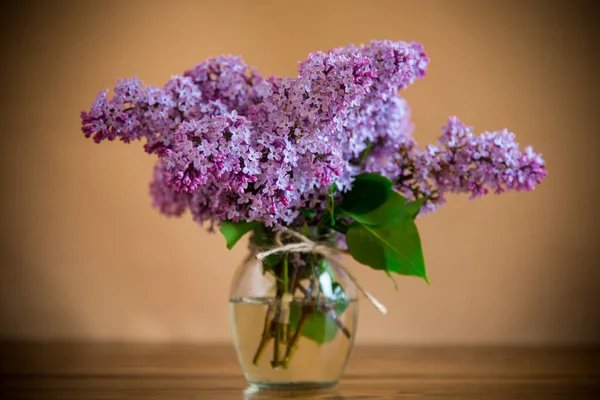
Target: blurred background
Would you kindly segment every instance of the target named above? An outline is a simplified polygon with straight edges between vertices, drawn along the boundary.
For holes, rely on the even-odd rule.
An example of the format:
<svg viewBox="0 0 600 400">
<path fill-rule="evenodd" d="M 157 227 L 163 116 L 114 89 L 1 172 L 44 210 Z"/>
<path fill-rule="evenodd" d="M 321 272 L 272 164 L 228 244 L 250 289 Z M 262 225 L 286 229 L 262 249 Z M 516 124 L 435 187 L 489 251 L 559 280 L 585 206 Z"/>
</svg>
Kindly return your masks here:
<svg viewBox="0 0 600 400">
<path fill-rule="evenodd" d="M 422 42 L 431 59 L 428 75 L 404 92 L 412 107 L 416 139 L 423 145 L 436 141 L 448 116 L 456 115 L 480 132 L 508 127 L 523 145 L 533 144 L 547 162 L 550 177 L 533 192 L 495 195 L 476 201 L 454 196 L 442 210 L 418 220 L 431 286 L 416 278 L 397 277 L 398 291 L 384 274 L 347 261 L 364 286 L 389 307 L 389 315 L 381 316 L 368 302 L 362 301 L 357 343 L 482 344 L 588 344 L 600 339 L 598 220 L 598 80 L 591 26 L 598 18 L 584 2 L 451 0 L 427 1 L 131 1 L 28 2 L 2 14 L 2 113 L 0 277 L 0 339 L 49 340 L 229 342 L 228 289 L 234 270 L 246 255 L 246 241 L 229 252 L 221 235 L 208 233 L 187 215 L 180 219 L 166 219 L 151 207 L 148 187 L 154 159 L 143 152 L 141 143 L 96 145 L 81 134 L 79 113 L 90 108 L 97 92 L 113 86 L 118 78 L 135 77 L 156 86 L 213 55 L 238 54 L 265 75 L 294 76 L 298 62 L 314 51 L 384 39 Z"/>
</svg>

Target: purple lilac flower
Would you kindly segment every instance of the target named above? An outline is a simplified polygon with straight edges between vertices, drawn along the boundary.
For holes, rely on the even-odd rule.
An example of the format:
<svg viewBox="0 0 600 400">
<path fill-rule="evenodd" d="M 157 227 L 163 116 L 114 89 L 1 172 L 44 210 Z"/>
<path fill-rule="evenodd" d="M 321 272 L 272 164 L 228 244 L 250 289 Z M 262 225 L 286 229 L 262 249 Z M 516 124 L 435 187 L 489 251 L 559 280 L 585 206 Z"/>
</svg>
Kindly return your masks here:
<svg viewBox="0 0 600 400">
<path fill-rule="evenodd" d="M 491 190 L 498 194 L 509 190 L 528 191 L 533 190 L 547 175 L 545 164 L 540 154 L 534 152 L 531 146 L 526 147 L 524 152 L 520 151 L 514 134 L 505 129 L 500 131 L 486 132 L 476 136 L 471 129 L 455 117 L 450 117 L 439 140 L 439 146 L 428 145 L 424 150 L 417 150 L 414 146 L 402 149 L 398 154 L 398 163 L 403 171 L 402 175 L 397 177 L 398 190 L 412 199 L 428 196 L 433 197 L 426 205 L 424 211 L 432 211 L 445 202 L 445 194 L 450 193 L 458 194 L 469 193 L 473 199 L 483 196 Z"/>
<path fill-rule="evenodd" d="M 289 224 L 297 217 L 301 207 L 312 206 L 316 191 L 328 188 L 345 167 L 342 146 L 331 139 L 331 132 L 341 129 L 343 116 L 365 96 L 374 76 L 369 60 L 359 56 L 349 57 L 316 53 L 300 66 L 300 74 L 297 79 L 270 78 L 267 83 L 263 102 L 251 107 L 247 117 L 241 116 L 234 111 L 227 115 L 207 117 L 182 123 L 174 137 L 174 147 L 165 151 L 167 170 L 166 181 L 175 191 L 193 193 L 191 210 L 196 220 L 203 221 L 213 218 L 264 222 L 267 226 Z"/>
<path fill-rule="evenodd" d="M 203 119 L 186 121 L 181 124 L 174 135 L 174 144 L 172 149 L 166 149 L 164 159 L 167 167 L 165 174 L 167 183 L 177 191 L 192 193 L 201 185 L 217 186 L 239 194 L 243 193 L 248 187 L 248 183 L 256 182 L 260 173 L 259 164 L 262 154 L 252 147 L 253 142 L 248 120 L 234 111 L 230 114 L 203 117 Z"/>
<path fill-rule="evenodd" d="M 97 142 L 119 139 L 125 142 L 145 139 L 145 150 L 159 157 L 150 189 L 154 205 L 167 215 L 180 215 L 188 208 L 196 222 L 215 224 L 222 220 L 257 221 L 276 228 L 303 220 L 299 210 L 309 208 L 322 215 L 330 184 L 335 183 L 342 191 L 350 188 L 355 175 L 365 171 L 376 172 L 395 180 L 399 191 L 411 199 L 431 195 L 425 207 L 431 210 L 443 203 L 445 193 L 469 193 L 475 198 L 493 190 L 498 194 L 506 190 L 531 190 L 546 174 L 543 159 L 529 147 L 521 154 L 511 132 L 488 132 L 478 136 L 456 119 L 450 119 L 438 145 L 418 150 L 413 137 L 408 104 L 397 92 L 425 75 L 429 60 L 419 43 L 375 41 L 361 47 L 352 46 L 312 53 L 299 66 L 298 77 L 264 79 L 239 57 L 223 56 L 212 58 L 169 80 L 162 88 L 146 86 L 136 78 L 118 81 L 111 99 L 106 90 L 99 94 L 90 111 L 82 113 L 82 131 Z"/>
<path fill-rule="evenodd" d="M 345 54 L 358 52 L 370 60 L 373 64 L 377 72 L 377 78 L 374 85 L 374 90 L 381 96 L 385 98 L 393 95 L 399 90 L 404 89 L 417 79 L 422 79 L 425 75 L 429 60 L 421 44 L 414 42 L 410 43 L 375 40 L 364 46 L 356 47 L 352 45 L 344 48 L 337 48 L 330 51 L 335 54 Z"/>
<path fill-rule="evenodd" d="M 201 93 L 201 102 L 221 101 L 230 111 L 236 110 L 240 115 L 245 115 L 251 106 L 261 102 L 263 97 L 262 91 L 265 87 L 263 78 L 255 69 L 246 65 L 240 56 L 220 56 L 211 58 L 189 70 L 184 73 L 185 77 L 190 77 Z"/>
<path fill-rule="evenodd" d="M 290 185 L 282 182 L 275 188 L 277 182 L 272 180 L 281 178 L 268 173 L 273 164 L 268 161 L 274 154 L 266 154 L 259 138 L 252 134 L 249 120 L 233 111 L 229 114 L 208 117 L 183 123 L 176 132 L 174 150 L 167 150 L 164 158 L 166 165 L 165 178 L 166 184 L 176 192 L 192 194 L 190 208 L 195 220 L 202 222 L 215 219 L 236 221 L 244 220 L 248 221 L 259 220 L 271 225 L 279 219 L 289 219 L 288 212 L 289 199 L 287 192 L 293 190 Z"/>
<path fill-rule="evenodd" d="M 161 213 L 167 216 L 180 216 L 188 209 L 191 196 L 187 193 L 178 193 L 168 186 L 165 180 L 166 163 L 159 159 L 155 165 L 153 179 L 150 184 L 150 194 L 152 198 L 152 205 L 157 208 L 158 208 Z"/>
<path fill-rule="evenodd" d="M 365 46 L 335 49 L 331 52 L 343 54 L 358 50 L 372 61 L 377 75 L 370 91 L 359 105 L 351 110 L 344 123 L 343 134 L 338 140 L 344 141 L 345 159 L 350 160 L 344 173 L 345 176 L 353 176 L 362 171 L 377 172 L 391 178 L 400 172 L 394 159 L 400 147 L 412 144 L 412 124 L 410 120 L 410 110 L 405 100 L 396 93 L 415 81 L 424 77 L 429 60 L 420 44 L 388 41 L 374 41 Z M 356 168 L 358 163 L 363 168 Z"/>
<path fill-rule="evenodd" d="M 363 106 L 361 110 L 349 118 L 348 129 L 353 138 L 358 137 L 365 138 L 360 147 L 356 148 L 350 156 L 355 158 L 355 162 L 361 165 L 361 172 L 376 172 L 391 179 L 398 177 L 402 172 L 398 157 L 403 149 L 412 148 L 416 145 L 412 136 L 413 126 L 410 117 L 410 109 L 406 101 L 397 94 L 385 101 L 375 98 Z M 366 148 L 369 144 L 370 150 Z M 368 154 L 363 154 L 367 150 Z"/>
<path fill-rule="evenodd" d="M 82 129 L 86 137 L 92 137 L 96 143 L 106 140 L 114 140 L 118 138 L 127 143 L 144 138 L 147 140 L 145 148 L 148 153 L 160 153 L 172 145 L 172 137 L 176 129 L 182 121 L 192 118 L 199 118 L 203 116 L 222 113 L 227 110 L 220 101 L 201 102 L 201 93 L 190 78 L 175 75 L 162 89 L 152 86 L 144 87 L 143 82 L 133 78 L 119 81 L 115 87 L 113 99 L 108 99 L 106 90 L 100 93 L 89 112 L 82 112 Z"/>
<path fill-rule="evenodd" d="M 145 133 L 143 117 L 139 112 L 138 103 L 142 103 L 141 98 L 146 96 L 142 89 L 142 83 L 134 78 L 126 80 L 119 80 L 114 90 L 114 96 L 110 101 L 107 97 L 108 90 L 103 91 L 98 94 L 94 103 L 90 111 L 81 113 L 82 125 L 82 130 L 87 138 L 92 137 L 96 144 L 106 139 L 113 141 L 118 137 L 125 142 L 133 140 L 140 139 Z"/>
</svg>

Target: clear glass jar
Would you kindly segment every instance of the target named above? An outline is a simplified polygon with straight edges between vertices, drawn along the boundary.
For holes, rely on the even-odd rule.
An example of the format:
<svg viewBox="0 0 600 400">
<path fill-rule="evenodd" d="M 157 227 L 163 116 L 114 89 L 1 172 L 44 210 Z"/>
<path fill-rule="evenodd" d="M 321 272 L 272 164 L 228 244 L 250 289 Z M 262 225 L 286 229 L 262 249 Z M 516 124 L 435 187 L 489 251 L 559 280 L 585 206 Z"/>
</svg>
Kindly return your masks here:
<svg viewBox="0 0 600 400">
<path fill-rule="evenodd" d="M 351 351 L 356 333 L 358 310 L 357 292 L 354 284 L 337 262 L 313 253 L 273 254 L 262 263 L 255 257 L 259 250 L 251 251 L 246 261 L 239 266 L 232 281 L 230 296 L 230 319 L 238 359 L 246 379 L 252 386 L 262 389 L 282 389 L 331 387 L 337 383 L 344 369 Z"/>
</svg>

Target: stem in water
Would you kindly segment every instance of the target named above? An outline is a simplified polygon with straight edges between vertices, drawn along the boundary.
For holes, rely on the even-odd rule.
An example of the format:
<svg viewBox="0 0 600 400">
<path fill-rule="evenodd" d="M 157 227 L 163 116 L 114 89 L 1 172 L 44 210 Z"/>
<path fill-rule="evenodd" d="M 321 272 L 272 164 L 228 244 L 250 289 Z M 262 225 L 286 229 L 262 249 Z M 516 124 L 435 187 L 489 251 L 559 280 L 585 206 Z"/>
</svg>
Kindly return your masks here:
<svg viewBox="0 0 600 400">
<path fill-rule="evenodd" d="M 302 309 L 301 316 L 296 330 L 290 342 L 287 347 L 286 352 L 282 364 L 283 368 L 287 368 L 292 357 L 297 347 L 297 344 L 302 332 L 305 325 L 308 320 L 314 309 L 314 305 L 310 304 L 305 304 Z"/>
<path fill-rule="evenodd" d="M 280 301 L 280 318 L 278 322 L 280 327 L 279 332 L 279 341 L 283 344 L 287 344 L 289 325 L 289 317 L 290 297 L 289 274 L 289 270 L 288 255 L 286 254 L 283 259 L 283 290 L 284 292 Z"/>
<path fill-rule="evenodd" d="M 273 308 L 270 304 L 265 317 L 263 330 L 262 337 L 261 341 L 253 359 L 253 364 L 257 365 L 268 343 L 272 338 L 272 323 L 274 315 Z"/>
</svg>

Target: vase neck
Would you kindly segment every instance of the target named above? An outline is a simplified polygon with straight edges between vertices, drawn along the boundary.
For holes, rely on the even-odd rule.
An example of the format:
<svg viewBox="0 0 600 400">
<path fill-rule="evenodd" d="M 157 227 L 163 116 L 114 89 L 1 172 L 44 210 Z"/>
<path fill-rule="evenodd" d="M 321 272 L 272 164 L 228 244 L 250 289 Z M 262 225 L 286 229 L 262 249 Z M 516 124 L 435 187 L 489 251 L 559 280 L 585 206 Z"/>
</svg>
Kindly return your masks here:
<svg viewBox="0 0 600 400">
<path fill-rule="evenodd" d="M 249 244 L 252 249 L 257 249 L 261 251 L 280 245 L 284 245 L 298 242 L 299 240 L 290 235 L 280 235 L 278 244 L 277 231 L 264 227 L 259 229 L 255 229 L 251 235 Z M 309 227 L 305 229 L 294 231 L 307 239 L 315 243 L 323 244 L 335 248 L 340 248 L 343 236 L 337 232 L 332 230 L 318 231 L 316 227 Z"/>
</svg>

